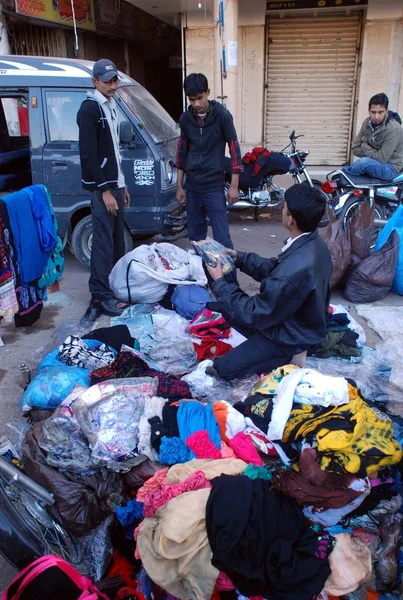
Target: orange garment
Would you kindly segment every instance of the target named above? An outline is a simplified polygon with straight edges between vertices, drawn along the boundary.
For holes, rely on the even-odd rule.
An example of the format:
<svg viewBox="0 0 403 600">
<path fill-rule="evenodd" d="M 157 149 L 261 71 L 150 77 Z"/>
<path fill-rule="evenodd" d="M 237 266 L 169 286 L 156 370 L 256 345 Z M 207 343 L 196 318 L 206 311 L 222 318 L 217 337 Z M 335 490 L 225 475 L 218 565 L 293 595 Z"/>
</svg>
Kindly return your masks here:
<svg viewBox="0 0 403 600">
<path fill-rule="evenodd" d="M 168 467 L 165 467 L 154 474 L 151 478 L 147 480 L 144 484 L 138 491 L 136 496 L 136 500 L 140 502 L 144 502 L 144 498 L 149 491 L 159 489 L 165 484 L 166 476 L 168 472 Z"/>
</svg>

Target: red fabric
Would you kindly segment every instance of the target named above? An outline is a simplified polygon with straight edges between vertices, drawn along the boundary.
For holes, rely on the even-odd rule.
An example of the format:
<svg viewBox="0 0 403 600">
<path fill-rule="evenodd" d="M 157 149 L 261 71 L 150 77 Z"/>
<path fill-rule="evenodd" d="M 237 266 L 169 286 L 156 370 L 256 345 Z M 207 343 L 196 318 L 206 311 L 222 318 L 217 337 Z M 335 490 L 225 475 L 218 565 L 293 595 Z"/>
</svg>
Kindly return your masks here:
<svg viewBox="0 0 403 600">
<path fill-rule="evenodd" d="M 28 109 L 27 107 L 21 106 L 17 108 L 18 114 L 18 116 L 20 128 L 20 135 L 23 137 L 28 137 L 29 135 Z"/>
<path fill-rule="evenodd" d="M 242 160 L 247 164 L 255 162 L 255 165 L 253 175 L 254 177 L 258 174 L 262 167 L 260 159 L 268 157 L 275 152 L 270 151 L 263 147 L 254 147 L 251 152 L 247 152 L 244 156 Z"/>
<path fill-rule="evenodd" d="M 229 444 L 235 453 L 236 456 L 247 463 L 251 463 L 258 466 L 263 466 L 263 462 L 258 453 L 252 441 L 249 436 L 242 432 L 238 432 L 231 440 L 230 438 Z"/>
<path fill-rule="evenodd" d="M 216 582 L 215 588 L 215 591 L 227 591 L 234 590 L 235 588 L 227 574 L 223 572 L 220 572 Z"/>
<path fill-rule="evenodd" d="M 214 313 L 206 308 L 194 318 L 186 328 L 186 332 L 199 338 L 213 341 L 230 337 L 231 329 L 229 325 L 222 315 L 217 316 L 218 313 Z"/>
<path fill-rule="evenodd" d="M 224 342 L 218 340 L 216 341 L 212 341 L 207 339 L 203 339 L 201 344 L 193 343 L 198 361 L 200 362 L 207 359 L 211 359 L 222 356 L 226 354 L 232 350 L 232 346 Z"/>
<path fill-rule="evenodd" d="M 124 581 L 127 586 L 131 588 L 137 588 L 137 579 L 136 581 L 133 565 L 121 554 L 116 547 L 113 552 L 113 558 L 111 567 L 107 573 L 107 578 L 116 575 L 120 575 Z"/>
</svg>

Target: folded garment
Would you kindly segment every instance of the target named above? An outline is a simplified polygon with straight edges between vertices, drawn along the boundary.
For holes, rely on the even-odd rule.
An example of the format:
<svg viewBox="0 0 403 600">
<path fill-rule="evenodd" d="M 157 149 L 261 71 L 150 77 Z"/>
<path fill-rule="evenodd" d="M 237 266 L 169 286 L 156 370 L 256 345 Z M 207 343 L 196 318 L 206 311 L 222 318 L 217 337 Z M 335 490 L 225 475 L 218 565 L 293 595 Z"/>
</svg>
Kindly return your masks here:
<svg viewBox="0 0 403 600">
<path fill-rule="evenodd" d="M 206 430 L 212 443 L 216 446 L 218 452 L 221 447 L 221 439 L 218 424 L 215 418 L 211 404 L 203 404 L 197 401 L 181 401 L 177 415 L 180 437 L 185 444 L 189 436 L 198 431 Z M 196 454 L 190 450 L 190 458 L 196 458 Z"/>
<path fill-rule="evenodd" d="M 85 341 L 76 336 L 72 335 L 67 337 L 65 341 L 59 347 L 59 354 L 56 359 L 69 366 L 77 366 L 83 368 L 92 370 L 109 366 L 115 360 L 116 352 L 101 342 L 98 347 L 90 349 L 86 344 Z"/>
<path fill-rule="evenodd" d="M 95 329 L 84 335 L 82 339 L 94 339 L 104 343 L 108 346 L 113 348 L 117 353 L 121 351 L 122 344 L 134 348 L 139 349 L 139 344 L 131 335 L 129 329 L 126 324 L 121 324 L 113 326 Z"/>
<path fill-rule="evenodd" d="M 358 481 L 364 484 L 363 480 L 357 480 L 354 476 L 347 474 L 339 474 L 322 471 L 318 462 L 316 452 L 313 448 L 304 448 L 299 459 L 299 473 L 281 468 L 277 469 L 274 475 L 272 484 L 275 489 L 284 494 L 291 496 L 301 505 L 313 506 L 323 509 L 333 508 L 337 509 L 345 506 L 363 493 L 363 489 L 358 490 L 351 487 Z"/>
<path fill-rule="evenodd" d="M 213 359 L 218 357 L 223 356 L 229 352 L 233 349 L 231 345 L 219 340 L 213 341 L 204 338 L 200 344 L 194 343 L 194 346 L 198 361 L 200 362 L 207 359 Z"/>
<path fill-rule="evenodd" d="M 181 438 L 174 437 L 170 438 L 164 436 L 161 438 L 161 442 L 159 454 L 159 458 L 160 462 L 165 464 L 172 465 L 180 463 L 187 463 L 190 459 L 190 451 Z"/>
</svg>

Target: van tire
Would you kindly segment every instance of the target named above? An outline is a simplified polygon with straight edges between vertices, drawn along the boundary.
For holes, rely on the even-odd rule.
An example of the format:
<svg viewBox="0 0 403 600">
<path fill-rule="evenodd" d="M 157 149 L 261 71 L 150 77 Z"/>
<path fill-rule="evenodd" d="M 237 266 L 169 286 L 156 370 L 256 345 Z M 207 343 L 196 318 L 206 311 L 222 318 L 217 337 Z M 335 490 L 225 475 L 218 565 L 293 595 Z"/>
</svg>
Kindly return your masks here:
<svg viewBox="0 0 403 600">
<path fill-rule="evenodd" d="M 71 238 L 71 249 L 73 253 L 82 266 L 89 270 L 90 270 L 90 263 L 92 239 L 92 218 L 90 214 L 79 221 L 73 231 Z M 126 226 L 124 232 L 125 250 L 125 254 L 133 249 L 133 240 L 132 235 Z"/>
</svg>

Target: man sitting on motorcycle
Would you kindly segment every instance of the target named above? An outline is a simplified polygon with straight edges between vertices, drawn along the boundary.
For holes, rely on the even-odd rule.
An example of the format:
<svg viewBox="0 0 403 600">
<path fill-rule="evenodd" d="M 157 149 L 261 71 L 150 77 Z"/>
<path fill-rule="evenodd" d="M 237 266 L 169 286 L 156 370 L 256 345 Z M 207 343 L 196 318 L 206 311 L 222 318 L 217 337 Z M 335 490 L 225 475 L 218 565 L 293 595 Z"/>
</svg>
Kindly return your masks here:
<svg viewBox="0 0 403 600">
<path fill-rule="evenodd" d="M 403 129 L 401 125 L 388 110 L 389 100 L 385 93 L 380 93 L 372 97 L 369 102 L 369 117 L 363 123 L 360 131 L 352 147 L 353 154 L 360 158 L 350 166 L 344 167 L 343 171 L 349 175 L 365 175 L 386 181 L 392 181 L 403 168 Z"/>
<path fill-rule="evenodd" d="M 290 362 L 293 356 L 324 340 L 326 336 L 326 316 L 330 296 L 329 287 L 332 270 L 332 262 L 329 249 L 319 235 L 317 228 L 325 212 L 326 204 L 321 191 L 304 184 L 297 184 L 286 190 L 282 221 L 289 233 L 289 237 L 278 258 L 264 258 L 254 253 L 245 253 L 227 249 L 227 253 L 233 258 L 237 267 L 242 271 L 261 283 L 259 293 L 251 297 L 236 285 L 225 281 L 220 261 L 215 268 L 207 267 L 214 281 L 211 286 L 217 301 L 207 305 L 221 312 L 230 324 L 248 339 L 213 363 L 218 376 L 228 380 L 253 374 L 266 373 Z"/>
</svg>

